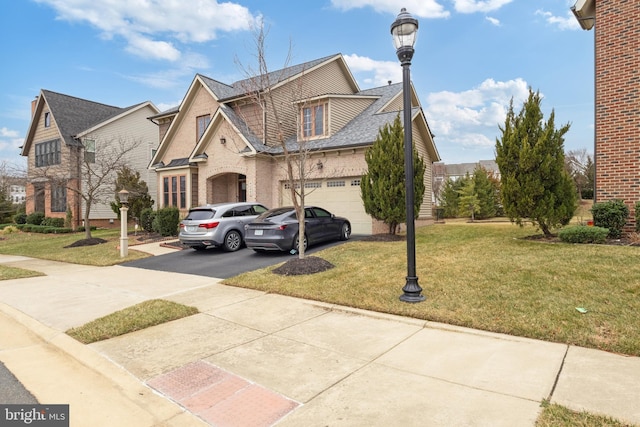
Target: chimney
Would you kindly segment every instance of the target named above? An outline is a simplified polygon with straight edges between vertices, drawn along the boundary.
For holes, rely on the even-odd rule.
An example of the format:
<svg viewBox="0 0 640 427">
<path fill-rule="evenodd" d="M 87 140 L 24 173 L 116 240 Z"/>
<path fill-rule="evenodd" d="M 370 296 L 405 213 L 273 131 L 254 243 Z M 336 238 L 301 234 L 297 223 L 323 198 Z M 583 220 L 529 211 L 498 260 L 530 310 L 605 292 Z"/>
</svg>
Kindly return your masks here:
<svg viewBox="0 0 640 427">
<path fill-rule="evenodd" d="M 31 114 L 32 118 L 33 118 L 35 111 L 38 99 L 38 96 L 36 96 L 31 102 Z"/>
<path fill-rule="evenodd" d="M 388 80 L 388 85 L 391 85 L 392 83 L 392 81 L 390 80 Z"/>
</svg>

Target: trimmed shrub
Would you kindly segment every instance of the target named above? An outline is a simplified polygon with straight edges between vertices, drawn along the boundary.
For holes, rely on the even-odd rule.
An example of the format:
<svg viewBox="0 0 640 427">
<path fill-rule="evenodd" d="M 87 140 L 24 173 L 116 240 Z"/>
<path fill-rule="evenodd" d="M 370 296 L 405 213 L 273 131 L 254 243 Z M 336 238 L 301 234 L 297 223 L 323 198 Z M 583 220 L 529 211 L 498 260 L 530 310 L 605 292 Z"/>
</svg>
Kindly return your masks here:
<svg viewBox="0 0 640 427">
<path fill-rule="evenodd" d="M 595 226 L 586 226 L 580 225 L 578 226 L 565 227 L 559 231 L 558 236 L 561 241 L 568 243 L 594 243 L 598 244 L 605 243 L 609 230 L 606 228 Z"/>
<path fill-rule="evenodd" d="M 636 232 L 640 232 L 640 202 L 636 202 L 635 205 L 635 230 Z"/>
<path fill-rule="evenodd" d="M 155 218 L 154 223 L 153 229 L 159 233 L 163 236 L 176 236 L 178 233 L 178 228 L 180 220 L 179 215 L 179 209 L 176 207 L 166 207 L 158 210 Z"/>
<path fill-rule="evenodd" d="M 141 211 L 140 224 L 143 230 L 150 232 L 154 231 L 153 224 L 156 216 L 156 212 L 151 208 L 146 208 Z"/>
<path fill-rule="evenodd" d="M 41 225 L 45 225 L 47 226 L 61 228 L 65 226 L 64 222 L 64 218 L 46 218 L 42 221 Z"/>
<path fill-rule="evenodd" d="M 27 214 L 26 220 L 26 224 L 39 225 L 41 225 L 45 218 L 45 214 L 42 212 L 35 212 L 28 215 Z"/>
<path fill-rule="evenodd" d="M 598 227 L 608 228 L 610 238 L 620 238 L 622 234 L 622 230 L 627 220 L 629 213 L 629 209 L 622 200 L 615 199 L 607 202 L 596 203 L 592 206 L 591 211 L 593 215 L 594 225 Z"/>
<path fill-rule="evenodd" d="M 85 226 L 79 226 L 77 229 L 78 232 L 82 232 L 86 231 L 86 230 Z M 96 226 L 92 226 L 90 227 L 91 231 L 93 231 L 97 230 L 97 228 Z"/>
<path fill-rule="evenodd" d="M 22 212 L 15 215 L 13 221 L 17 224 L 25 224 L 27 219 L 27 217 L 26 213 Z"/>
</svg>

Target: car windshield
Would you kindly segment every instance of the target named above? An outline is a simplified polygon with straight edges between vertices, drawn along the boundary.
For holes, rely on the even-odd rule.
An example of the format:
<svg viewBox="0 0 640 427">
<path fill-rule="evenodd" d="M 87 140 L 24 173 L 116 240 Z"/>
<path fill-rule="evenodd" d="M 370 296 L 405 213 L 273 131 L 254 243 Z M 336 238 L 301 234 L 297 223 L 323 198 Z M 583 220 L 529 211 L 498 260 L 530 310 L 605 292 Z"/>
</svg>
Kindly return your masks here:
<svg viewBox="0 0 640 427">
<path fill-rule="evenodd" d="M 205 220 L 212 219 L 214 216 L 216 212 L 215 210 L 208 209 L 206 210 L 194 210 L 190 211 L 185 220 Z"/>
</svg>

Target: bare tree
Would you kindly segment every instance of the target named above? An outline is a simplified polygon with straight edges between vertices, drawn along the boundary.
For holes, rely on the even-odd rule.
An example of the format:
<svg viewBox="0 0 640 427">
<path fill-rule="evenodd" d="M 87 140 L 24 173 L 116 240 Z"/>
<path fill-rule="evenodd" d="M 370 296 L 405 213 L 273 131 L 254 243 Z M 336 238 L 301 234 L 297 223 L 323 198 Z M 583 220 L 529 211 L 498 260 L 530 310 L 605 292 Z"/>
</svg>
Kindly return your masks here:
<svg viewBox="0 0 640 427">
<path fill-rule="evenodd" d="M 282 81 L 285 77 L 284 72 L 290 64 L 291 54 L 291 45 L 289 48 L 285 63 L 280 72 L 270 72 L 266 56 L 265 42 L 268 32 L 265 31 L 264 22 L 260 21 L 259 25 L 254 30 L 256 68 L 246 68 L 237 59 L 236 61 L 247 78 L 243 81 L 243 90 L 252 101 L 260 110 L 264 123 L 263 142 L 268 145 L 275 144 L 281 148 L 284 159 L 284 166 L 287 178 L 290 194 L 296 213 L 299 225 L 298 236 L 298 259 L 305 259 L 305 215 L 304 211 L 307 181 L 317 168 L 311 160 L 311 151 L 309 143 L 310 137 L 299 131 L 302 127 L 300 111 L 310 102 L 306 101 L 316 94 L 305 92 L 305 74 L 303 70 L 293 84 L 287 86 L 290 93 L 283 97 L 274 92 L 274 85 Z M 293 121 L 284 119 L 285 115 L 288 118 L 295 117 Z"/>
<path fill-rule="evenodd" d="M 592 163 L 591 156 L 585 148 L 574 150 L 568 151 L 565 156 L 565 167 L 572 178 L 576 186 L 580 199 L 582 199 L 582 190 L 587 187 L 589 180 L 589 168 Z"/>
<path fill-rule="evenodd" d="M 84 209 L 81 213 L 84 221 L 86 240 L 91 238 L 90 216 L 92 208 L 99 203 L 108 204 L 115 196 L 114 192 L 117 173 L 125 167 L 129 167 L 128 157 L 141 144 L 142 140 L 133 140 L 123 137 L 102 138 L 97 136 L 86 136 L 83 141 L 90 141 L 71 148 L 70 153 L 70 167 L 65 169 L 55 165 L 38 168 L 36 174 L 32 176 L 32 181 L 49 182 L 51 186 L 69 192 L 82 201 Z M 92 144 L 89 148 L 87 144 Z"/>
</svg>

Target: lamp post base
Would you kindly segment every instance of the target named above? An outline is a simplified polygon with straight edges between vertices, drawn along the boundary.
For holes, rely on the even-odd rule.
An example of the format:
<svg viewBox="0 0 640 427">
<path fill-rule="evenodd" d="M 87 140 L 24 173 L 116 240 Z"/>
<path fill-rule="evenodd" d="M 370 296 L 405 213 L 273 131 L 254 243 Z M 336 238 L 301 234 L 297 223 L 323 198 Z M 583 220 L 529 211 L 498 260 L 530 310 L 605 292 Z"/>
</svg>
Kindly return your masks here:
<svg viewBox="0 0 640 427">
<path fill-rule="evenodd" d="M 422 290 L 418 283 L 418 277 L 412 276 L 406 276 L 406 285 L 402 288 L 404 293 L 399 298 L 402 302 L 415 303 L 424 301 L 427 298 L 421 294 Z"/>
</svg>

